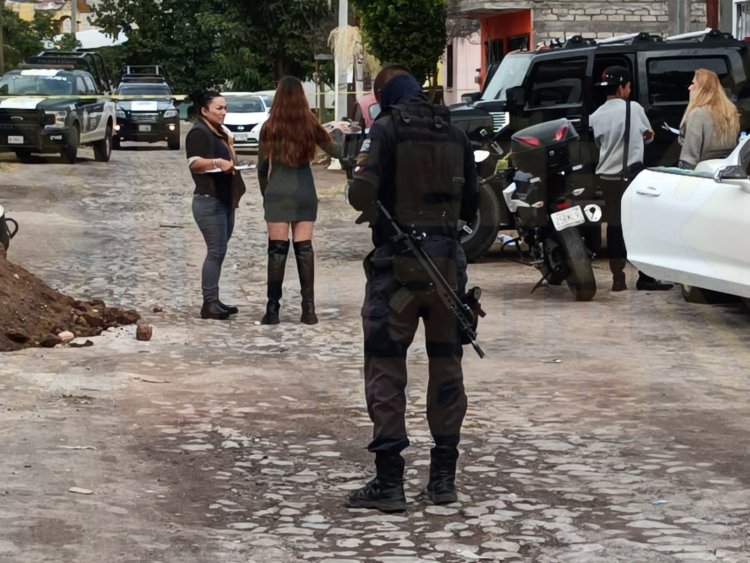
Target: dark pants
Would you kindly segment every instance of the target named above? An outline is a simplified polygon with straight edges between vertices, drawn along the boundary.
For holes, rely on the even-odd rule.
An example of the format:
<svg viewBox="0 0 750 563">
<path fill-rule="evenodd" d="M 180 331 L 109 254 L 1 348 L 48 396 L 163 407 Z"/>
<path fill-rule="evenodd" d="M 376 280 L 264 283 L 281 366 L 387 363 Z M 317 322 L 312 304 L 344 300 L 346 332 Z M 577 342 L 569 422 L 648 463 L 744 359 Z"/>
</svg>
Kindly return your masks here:
<svg viewBox="0 0 750 563">
<path fill-rule="evenodd" d="M 222 264 L 227 251 L 227 245 L 234 228 L 235 213 L 232 207 L 213 197 L 196 194 L 193 198 L 192 205 L 193 216 L 203 235 L 207 248 L 207 255 L 203 263 L 201 281 L 204 302 L 219 299 L 219 282 Z"/>
<path fill-rule="evenodd" d="M 413 340 L 421 316 L 424 324 L 429 377 L 427 393 L 427 419 L 430 430 L 437 445 L 457 447 L 460 437 L 460 431 L 467 407 L 461 363 L 463 351 L 456 319 L 434 293 L 414 288 L 409 293 L 405 293 L 392 268 L 377 268 L 370 265 L 390 256 L 392 250 L 383 246 L 376 249 L 370 260 L 366 260 L 365 266 L 368 277 L 365 299 L 362 311 L 364 335 L 365 361 L 364 371 L 366 400 L 370 417 L 374 424 L 373 438 L 367 448 L 373 452 L 399 452 L 409 445 L 405 424 L 407 374 L 406 365 L 407 351 Z M 451 264 L 448 280 L 456 283 L 459 295 L 466 290 L 466 261 L 462 248 L 453 240 L 442 237 L 430 237 L 425 243 L 425 248 L 435 261 L 442 254 Z"/>
<path fill-rule="evenodd" d="M 602 188 L 606 208 L 607 230 L 607 243 L 608 255 L 610 259 L 618 259 L 623 260 L 627 258 L 627 254 L 623 235 L 621 217 L 621 201 L 628 184 L 627 182 L 620 180 L 608 180 L 600 179 L 600 185 Z"/>
</svg>

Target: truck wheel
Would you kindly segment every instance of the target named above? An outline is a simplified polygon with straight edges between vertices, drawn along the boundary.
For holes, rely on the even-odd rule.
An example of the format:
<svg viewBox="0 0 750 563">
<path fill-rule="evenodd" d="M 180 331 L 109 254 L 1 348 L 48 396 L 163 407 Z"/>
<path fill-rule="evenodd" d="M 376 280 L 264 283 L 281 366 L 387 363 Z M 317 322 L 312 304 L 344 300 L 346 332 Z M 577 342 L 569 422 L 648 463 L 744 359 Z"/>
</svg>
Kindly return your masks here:
<svg viewBox="0 0 750 563">
<path fill-rule="evenodd" d="M 472 234 L 462 233 L 461 238 L 461 243 L 468 261 L 473 261 L 479 258 L 495 242 L 500 226 L 500 206 L 498 200 L 490 186 L 486 184 L 479 184 L 479 201 L 478 210 L 474 220 L 467 225 L 472 229 Z"/>
<path fill-rule="evenodd" d="M 20 162 L 28 162 L 30 159 L 32 154 L 30 150 L 24 149 L 20 149 L 15 151 L 16 156 Z"/>
<path fill-rule="evenodd" d="M 590 257 L 579 232 L 576 228 L 568 228 L 558 233 L 560 243 L 564 252 L 569 272 L 566 282 L 576 301 L 590 301 L 596 295 L 596 283 Z"/>
<path fill-rule="evenodd" d="M 103 162 L 107 162 L 110 160 L 112 149 L 112 129 L 111 125 L 107 125 L 104 139 L 93 143 L 94 156 L 96 161 Z"/>
<path fill-rule="evenodd" d="M 71 129 L 67 140 L 67 144 L 61 152 L 61 156 L 64 162 L 71 164 L 75 164 L 77 157 L 77 153 L 80 139 L 78 125 L 74 124 Z"/>
<path fill-rule="evenodd" d="M 167 142 L 168 144 L 168 148 L 171 150 L 179 150 L 180 148 L 180 138 L 178 133 L 177 135 L 173 135 L 169 137 Z"/>
<path fill-rule="evenodd" d="M 716 304 L 729 303 L 739 300 L 736 296 L 731 295 L 716 291 L 701 288 L 685 284 L 681 284 L 681 294 L 686 302 L 700 304 Z"/>
</svg>

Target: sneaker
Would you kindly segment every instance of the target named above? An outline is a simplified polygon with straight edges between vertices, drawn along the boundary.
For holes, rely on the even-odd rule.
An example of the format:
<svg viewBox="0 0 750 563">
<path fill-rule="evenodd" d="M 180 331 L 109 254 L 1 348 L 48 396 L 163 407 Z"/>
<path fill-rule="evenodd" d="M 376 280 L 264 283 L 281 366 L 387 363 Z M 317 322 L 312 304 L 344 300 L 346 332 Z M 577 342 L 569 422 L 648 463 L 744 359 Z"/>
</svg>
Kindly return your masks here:
<svg viewBox="0 0 750 563">
<path fill-rule="evenodd" d="M 650 277 L 639 277 L 636 284 L 636 289 L 644 291 L 661 291 L 668 290 L 673 288 L 673 284 L 669 283 L 665 283 Z"/>
<path fill-rule="evenodd" d="M 407 507 L 403 486 L 403 483 L 392 483 L 382 482 L 376 477 L 361 488 L 355 491 L 350 495 L 345 504 L 346 508 L 357 508 L 376 509 L 385 512 L 394 512 L 405 511 Z"/>
</svg>

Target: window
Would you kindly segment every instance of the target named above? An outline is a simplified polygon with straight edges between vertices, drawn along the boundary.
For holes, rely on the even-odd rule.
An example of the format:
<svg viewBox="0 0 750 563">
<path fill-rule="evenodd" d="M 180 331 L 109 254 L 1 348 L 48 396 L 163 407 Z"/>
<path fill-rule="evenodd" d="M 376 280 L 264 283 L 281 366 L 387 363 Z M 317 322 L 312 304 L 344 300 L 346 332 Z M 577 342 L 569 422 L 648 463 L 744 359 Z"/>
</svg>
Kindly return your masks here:
<svg viewBox="0 0 750 563">
<path fill-rule="evenodd" d="M 667 103 L 687 103 L 689 98 L 688 87 L 693 79 L 694 71 L 699 68 L 704 68 L 715 72 L 725 88 L 732 89 L 733 84 L 727 83 L 733 81 L 728 70 L 727 60 L 723 57 L 713 57 L 655 58 L 648 61 L 647 66 L 649 99 L 652 104 Z"/>
<path fill-rule="evenodd" d="M 538 64 L 532 73 L 532 89 L 529 101 L 530 107 L 543 107 L 559 105 L 574 105 L 582 103 L 583 83 L 586 76 L 586 58 L 577 58 L 575 59 L 559 59 L 547 61 Z"/>
<path fill-rule="evenodd" d="M 504 52 L 502 39 L 493 39 L 485 42 L 486 52 L 486 62 L 488 66 L 494 63 L 500 62 L 503 58 Z"/>
<path fill-rule="evenodd" d="M 529 46 L 529 34 L 523 34 L 525 35 L 514 36 L 508 38 L 508 51 L 521 50 L 528 50 Z"/>
</svg>

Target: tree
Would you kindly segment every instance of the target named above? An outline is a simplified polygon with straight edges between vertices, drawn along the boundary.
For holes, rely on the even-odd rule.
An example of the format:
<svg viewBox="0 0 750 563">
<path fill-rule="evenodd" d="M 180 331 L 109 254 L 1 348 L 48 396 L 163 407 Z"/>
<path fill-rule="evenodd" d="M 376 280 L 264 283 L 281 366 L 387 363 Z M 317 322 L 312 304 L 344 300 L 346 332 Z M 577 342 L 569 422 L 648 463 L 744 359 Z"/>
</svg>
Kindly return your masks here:
<svg viewBox="0 0 750 563">
<path fill-rule="evenodd" d="M 101 0 L 94 10 L 95 17 L 93 23 L 112 36 L 123 30 L 129 39 L 122 47 L 121 59 L 129 64 L 162 64 L 168 69 L 173 86 L 177 90 L 188 91 L 207 86 L 238 89 L 262 89 L 272 87 L 275 79 L 284 74 L 294 74 L 303 78 L 312 74 L 317 38 L 323 46 L 329 30 L 324 23 L 330 15 L 326 0 L 271 0 L 244 2 L 232 0 Z"/>
<path fill-rule="evenodd" d="M 28 22 L 21 19 L 15 11 L 3 6 L 0 21 L 2 28 L 2 38 L 0 42 L 3 52 L 2 60 L 4 68 L 2 70 L 14 68 L 28 57 L 36 54 L 43 49 L 43 42 L 51 39 L 56 33 L 56 27 L 51 15 L 46 12 L 36 12 L 32 21 Z"/>
<path fill-rule="evenodd" d="M 398 63 L 408 66 L 420 83 L 429 78 L 434 85 L 436 75 L 437 63 L 446 47 L 446 23 L 447 13 L 445 0 L 392 0 L 385 2 L 366 0 L 352 0 L 353 7 L 360 18 L 363 36 L 369 49 L 383 64 Z"/>
</svg>

